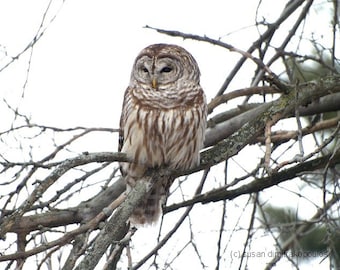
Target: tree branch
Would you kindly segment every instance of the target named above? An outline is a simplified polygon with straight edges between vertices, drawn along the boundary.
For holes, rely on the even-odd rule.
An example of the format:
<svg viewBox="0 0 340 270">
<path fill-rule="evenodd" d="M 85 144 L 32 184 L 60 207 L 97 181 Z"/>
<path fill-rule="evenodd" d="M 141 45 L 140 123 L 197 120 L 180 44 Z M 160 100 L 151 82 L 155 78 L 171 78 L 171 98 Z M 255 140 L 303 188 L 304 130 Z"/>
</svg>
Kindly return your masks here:
<svg viewBox="0 0 340 270">
<path fill-rule="evenodd" d="M 13 260 L 24 258 L 34 255 L 56 246 L 60 246 L 64 245 L 68 243 L 72 240 L 78 235 L 86 232 L 95 229 L 102 220 L 111 214 L 113 210 L 117 208 L 122 202 L 125 198 L 125 195 L 122 194 L 119 198 L 111 203 L 108 207 L 103 209 L 98 215 L 86 223 L 82 225 L 78 228 L 66 233 L 58 239 L 44 244 L 36 247 L 30 250 L 19 252 L 13 254 L 5 255 L 0 256 L 0 261 Z"/>
<path fill-rule="evenodd" d="M 127 159 L 125 153 L 97 153 L 89 154 L 85 153 L 75 158 L 69 159 L 65 161 L 59 166 L 54 170 L 52 171 L 50 175 L 43 180 L 39 182 L 37 186 L 32 192 L 30 196 L 18 207 L 18 209 L 8 216 L 4 218 L 1 224 L 0 229 L 0 239 L 4 237 L 7 232 L 15 225 L 16 221 L 20 219 L 44 193 L 48 188 L 64 174 L 72 168 L 93 162 L 123 161 L 128 162 L 132 162 Z"/>
<path fill-rule="evenodd" d="M 129 192 L 126 199 L 107 222 L 94 241 L 93 245 L 88 251 L 83 259 L 80 263 L 76 268 L 76 270 L 91 270 L 95 268 L 100 259 L 106 251 L 110 244 L 117 245 L 120 239 L 119 236 L 121 236 L 121 231 L 126 230 L 127 222 L 133 210 L 143 199 L 152 187 L 152 183 L 141 180 L 136 182 L 136 186 Z"/>
<path fill-rule="evenodd" d="M 36 214 L 22 217 L 11 227 L 9 231 L 18 233 L 23 232 L 28 232 L 32 231 L 37 230 L 41 227 L 49 227 L 49 228 L 68 225 L 69 224 L 80 223 L 84 223 L 92 219 L 113 201 L 119 197 L 125 190 L 125 181 L 121 178 L 116 181 L 110 186 L 104 190 L 100 191 L 96 196 L 87 201 L 81 202 L 78 206 L 71 208 L 60 210 L 52 210 L 48 212 L 40 214 Z"/>
<path fill-rule="evenodd" d="M 164 208 L 164 214 L 178 209 L 184 207 L 194 204 L 199 203 L 204 203 L 214 202 L 222 200 L 231 200 L 239 196 L 252 193 L 261 191 L 265 189 L 276 185 L 283 182 L 297 177 L 302 173 L 308 172 L 312 167 L 314 171 L 325 166 L 329 161 L 329 166 L 332 167 L 337 164 L 340 164 L 340 149 L 334 154 L 330 154 L 325 156 L 301 163 L 291 168 L 283 170 L 266 177 L 253 180 L 253 181 L 240 187 L 235 189 L 229 190 L 224 187 L 218 188 L 200 195 L 195 196 L 194 198 L 180 203 L 169 206 Z"/>
</svg>

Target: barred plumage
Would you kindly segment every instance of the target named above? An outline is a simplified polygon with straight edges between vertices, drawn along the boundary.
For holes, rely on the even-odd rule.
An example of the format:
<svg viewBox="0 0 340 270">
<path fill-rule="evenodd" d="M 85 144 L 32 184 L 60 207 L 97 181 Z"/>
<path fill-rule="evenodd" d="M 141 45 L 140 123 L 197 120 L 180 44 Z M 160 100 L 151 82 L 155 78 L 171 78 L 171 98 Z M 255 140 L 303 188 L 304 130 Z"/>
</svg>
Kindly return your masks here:
<svg viewBox="0 0 340 270">
<path fill-rule="evenodd" d="M 126 180 L 128 191 L 135 185 L 136 181 L 143 179 L 147 181 L 145 175 L 146 169 L 162 166 L 167 166 L 172 169 L 186 170 L 199 164 L 199 152 L 203 145 L 206 122 L 206 103 L 203 91 L 199 84 L 200 71 L 197 64 L 193 57 L 184 49 L 176 45 L 156 44 L 144 49 L 136 59 L 132 72 L 129 86 L 125 93 L 120 125 L 120 133 L 119 150 L 126 153 L 136 163 L 121 163 L 121 171 Z M 157 180 L 148 196 L 135 210 L 131 219 L 135 223 L 151 223 L 157 221 L 161 207 L 169 191 L 173 179 L 163 178 Z"/>
</svg>

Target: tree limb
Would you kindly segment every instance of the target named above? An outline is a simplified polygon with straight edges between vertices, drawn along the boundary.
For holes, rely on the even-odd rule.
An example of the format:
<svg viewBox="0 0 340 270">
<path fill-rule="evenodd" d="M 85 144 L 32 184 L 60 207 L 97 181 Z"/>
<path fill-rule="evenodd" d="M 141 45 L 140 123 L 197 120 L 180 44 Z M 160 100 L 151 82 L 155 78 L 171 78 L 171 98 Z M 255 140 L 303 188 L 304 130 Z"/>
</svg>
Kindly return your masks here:
<svg viewBox="0 0 340 270">
<path fill-rule="evenodd" d="M 91 270 L 95 268 L 100 259 L 106 251 L 110 244 L 117 245 L 120 239 L 121 231 L 126 229 L 127 222 L 133 210 L 143 199 L 152 187 L 152 183 L 141 180 L 136 182 L 136 186 L 129 192 L 125 201 L 121 205 L 114 213 L 111 218 L 107 221 L 104 227 L 97 236 L 92 246 L 88 251 L 83 259 L 80 263 L 75 269 L 78 270 Z"/>
<path fill-rule="evenodd" d="M 184 207 L 194 204 L 199 203 L 203 204 L 223 200 L 231 200 L 239 196 L 252 193 L 261 191 L 267 188 L 271 187 L 288 180 L 298 177 L 301 173 L 305 173 L 312 170 L 310 169 L 316 170 L 321 168 L 325 166 L 329 161 L 329 166 L 331 167 L 337 164 L 340 164 L 340 148 L 335 154 L 331 154 L 298 164 L 295 166 L 288 169 L 283 170 L 266 177 L 256 179 L 251 182 L 240 187 L 235 189 L 229 190 L 223 187 L 198 195 L 191 199 L 180 203 L 169 206 L 164 208 L 164 214 L 178 209 Z"/>
</svg>

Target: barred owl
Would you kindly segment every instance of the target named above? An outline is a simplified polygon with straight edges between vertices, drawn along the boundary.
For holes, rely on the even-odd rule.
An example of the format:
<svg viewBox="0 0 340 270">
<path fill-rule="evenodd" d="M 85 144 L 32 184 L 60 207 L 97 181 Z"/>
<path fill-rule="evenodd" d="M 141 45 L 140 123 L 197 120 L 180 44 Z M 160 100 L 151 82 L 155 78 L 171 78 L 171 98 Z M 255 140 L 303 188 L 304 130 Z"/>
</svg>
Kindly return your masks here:
<svg viewBox="0 0 340 270">
<path fill-rule="evenodd" d="M 120 123 L 119 146 L 119 151 L 126 153 L 134 162 L 120 164 L 122 174 L 127 184 L 127 193 L 140 180 L 148 180 L 145 174 L 148 169 L 163 166 L 171 169 L 186 170 L 199 164 L 199 153 L 203 145 L 206 122 L 207 107 L 204 93 L 199 83 L 200 73 L 198 66 L 192 55 L 183 48 L 175 45 L 161 44 L 154 44 L 143 49 L 137 57 L 134 63 L 131 75 L 130 83 L 125 93 Z M 163 177 L 155 182 L 151 190 L 141 203 L 134 211 L 130 219 L 133 223 L 142 224 L 156 222 L 161 212 L 161 207 L 167 196 L 174 178 Z"/>
</svg>

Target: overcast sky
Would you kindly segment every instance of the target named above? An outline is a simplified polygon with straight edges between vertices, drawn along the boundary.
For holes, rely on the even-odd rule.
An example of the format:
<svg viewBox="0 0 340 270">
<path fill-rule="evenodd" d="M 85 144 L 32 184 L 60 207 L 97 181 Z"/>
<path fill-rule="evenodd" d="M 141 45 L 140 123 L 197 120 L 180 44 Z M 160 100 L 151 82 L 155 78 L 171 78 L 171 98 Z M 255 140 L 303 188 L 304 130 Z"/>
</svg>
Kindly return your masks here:
<svg viewBox="0 0 340 270">
<path fill-rule="evenodd" d="M 200 65 L 202 76 L 201 80 L 209 101 L 215 95 L 239 55 L 213 46 L 166 36 L 144 28 L 145 25 L 203 35 L 215 38 L 220 38 L 242 49 L 248 48 L 256 34 L 256 29 L 251 27 L 254 23 L 254 15 L 257 1 L 183 1 L 177 0 L 169 2 L 151 1 L 92 1 L 68 0 L 62 6 L 56 18 L 48 27 L 45 34 L 34 48 L 28 80 L 25 91 L 25 100 L 21 102 L 20 108 L 31 115 L 34 122 L 67 127 L 75 125 L 117 127 L 123 94 L 128 84 L 133 61 L 141 49 L 150 44 L 163 42 L 180 44 L 192 53 Z M 38 30 L 48 1 L 25 1 L 14 0 L 0 2 L 0 43 L 10 56 L 14 56 L 26 47 Z M 1 91 L 13 106 L 21 95 L 26 76 L 27 65 L 30 54 L 28 52 L 0 76 Z M 50 9 L 45 18 L 45 27 L 60 7 L 60 1 L 53 1 Z M 8 58 L 1 55 L 3 65 Z"/>
</svg>

